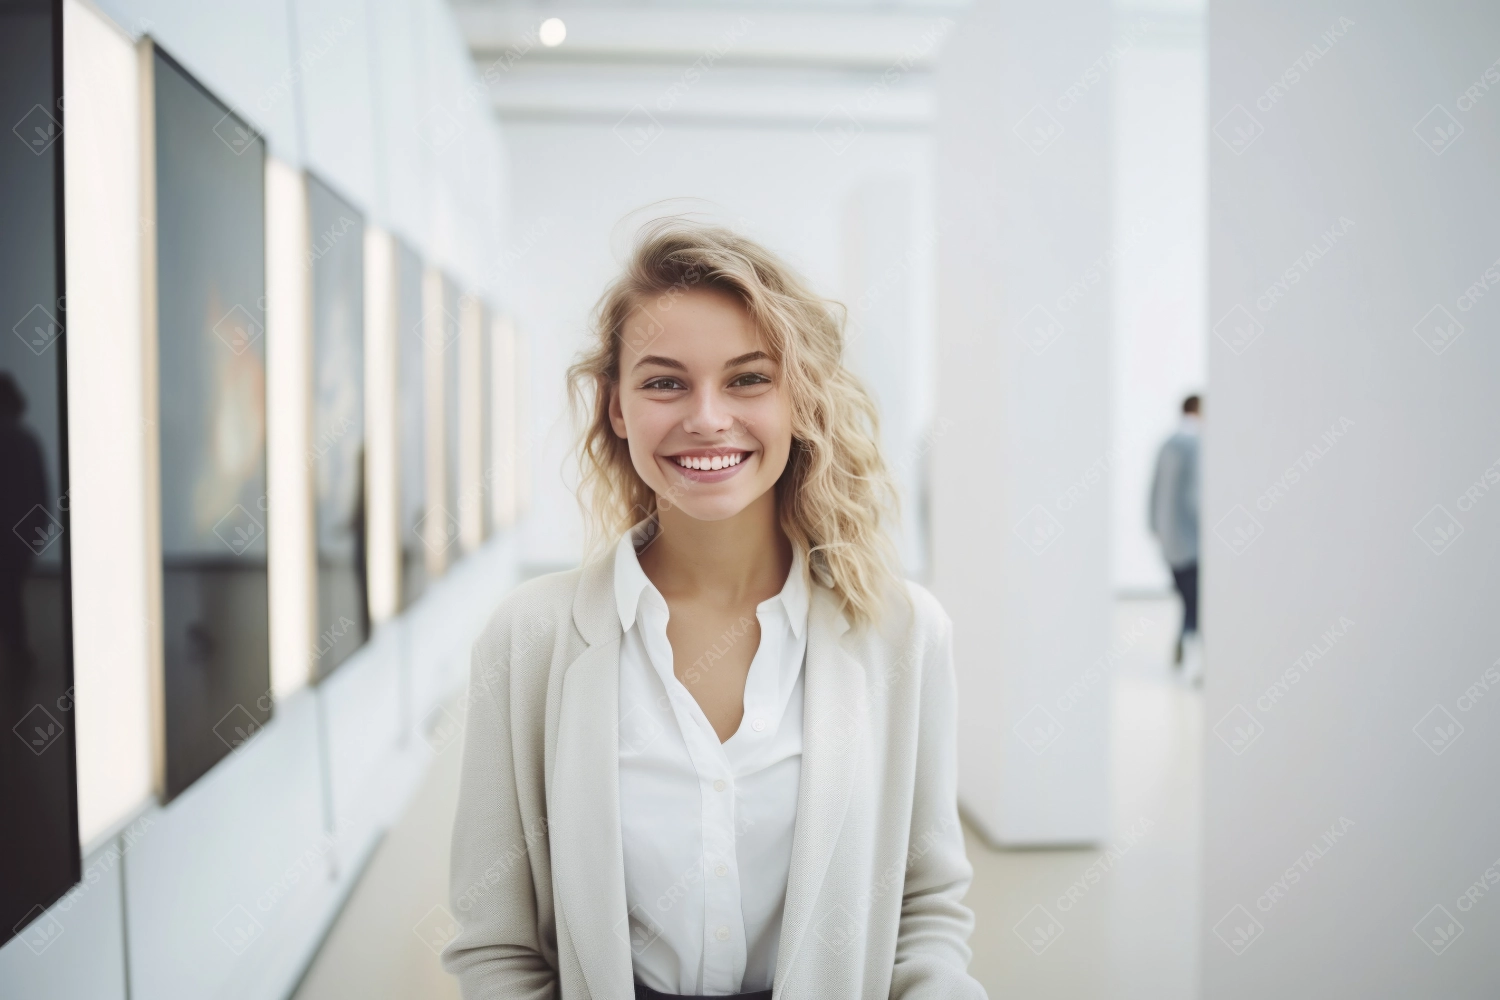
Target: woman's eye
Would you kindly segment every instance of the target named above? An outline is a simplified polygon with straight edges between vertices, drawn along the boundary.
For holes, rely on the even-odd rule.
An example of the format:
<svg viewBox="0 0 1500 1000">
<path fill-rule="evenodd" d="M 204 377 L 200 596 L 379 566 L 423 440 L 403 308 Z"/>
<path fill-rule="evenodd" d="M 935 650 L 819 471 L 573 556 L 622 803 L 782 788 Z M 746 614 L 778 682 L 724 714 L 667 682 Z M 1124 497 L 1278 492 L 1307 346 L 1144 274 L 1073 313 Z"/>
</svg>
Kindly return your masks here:
<svg viewBox="0 0 1500 1000">
<path fill-rule="evenodd" d="M 749 372 L 739 376 L 730 383 L 731 387 L 741 387 L 767 383 L 771 382 L 769 378 L 759 373 Z"/>
<path fill-rule="evenodd" d="M 645 390 L 669 390 L 679 388 L 680 384 L 677 380 L 669 377 L 660 377 L 649 381 L 641 387 Z"/>
</svg>

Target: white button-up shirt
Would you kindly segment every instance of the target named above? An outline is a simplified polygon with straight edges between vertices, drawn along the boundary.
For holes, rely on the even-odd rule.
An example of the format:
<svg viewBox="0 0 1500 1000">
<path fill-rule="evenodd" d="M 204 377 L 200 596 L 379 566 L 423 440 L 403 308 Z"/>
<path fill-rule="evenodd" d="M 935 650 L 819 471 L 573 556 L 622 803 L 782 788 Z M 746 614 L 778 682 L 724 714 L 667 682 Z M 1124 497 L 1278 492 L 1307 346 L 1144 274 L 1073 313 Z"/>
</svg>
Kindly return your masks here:
<svg viewBox="0 0 1500 1000">
<path fill-rule="evenodd" d="M 619 792 L 627 907 L 635 978 L 652 989 L 673 994 L 724 995 L 768 989 L 773 982 L 796 815 L 802 752 L 803 678 L 809 591 L 804 558 L 794 545 L 793 563 L 781 593 L 757 605 L 760 639 L 745 682 L 743 718 L 737 731 L 722 745 L 692 693 L 674 674 L 666 601 L 642 570 L 634 548 L 646 522 L 621 536 L 615 559 L 614 584 L 623 635 L 619 668 Z M 709 672 L 733 644 L 750 638 L 749 620 L 737 623 L 682 671 L 688 680 Z"/>
</svg>

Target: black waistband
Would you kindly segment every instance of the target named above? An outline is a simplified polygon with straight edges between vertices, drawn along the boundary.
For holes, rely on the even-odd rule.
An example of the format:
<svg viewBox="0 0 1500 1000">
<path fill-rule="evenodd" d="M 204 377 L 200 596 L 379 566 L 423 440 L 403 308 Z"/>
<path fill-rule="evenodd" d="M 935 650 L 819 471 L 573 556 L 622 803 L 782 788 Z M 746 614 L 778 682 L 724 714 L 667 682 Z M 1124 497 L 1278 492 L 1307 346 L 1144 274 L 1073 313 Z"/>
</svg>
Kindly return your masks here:
<svg viewBox="0 0 1500 1000">
<path fill-rule="evenodd" d="M 661 993 L 639 983 L 635 983 L 635 1000 L 728 1000 L 728 997 L 690 997 L 673 994 Z M 729 996 L 743 1000 L 772 1000 L 772 990 L 767 990 L 731 995 Z"/>
</svg>

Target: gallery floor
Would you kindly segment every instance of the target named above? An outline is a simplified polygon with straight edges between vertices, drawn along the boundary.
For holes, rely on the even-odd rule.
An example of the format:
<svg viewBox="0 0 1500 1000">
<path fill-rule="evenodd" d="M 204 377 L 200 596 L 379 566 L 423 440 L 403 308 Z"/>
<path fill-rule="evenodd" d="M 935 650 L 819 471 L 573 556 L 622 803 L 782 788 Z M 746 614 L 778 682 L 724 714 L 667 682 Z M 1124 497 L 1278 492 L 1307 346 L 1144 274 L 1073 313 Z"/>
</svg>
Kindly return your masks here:
<svg viewBox="0 0 1500 1000">
<path fill-rule="evenodd" d="M 1178 613 L 1171 599 L 1118 601 L 1115 611 L 1114 724 L 1114 833 L 1098 849 L 991 851 L 971 834 L 967 841 L 976 876 L 966 901 L 977 913 L 971 970 L 993 997 L 1094 998 L 1188 1000 L 1196 995 L 1197 897 L 1199 862 L 1200 694 L 1175 680 L 1167 663 Z M 444 901 L 449 831 L 457 794 L 459 751 L 455 744 L 438 755 L 429 776 L 401 819 L 388 833 L 296 994 L 296 1000 L 459 998 L 457 988 L 417 930 Z"/>
</svg>

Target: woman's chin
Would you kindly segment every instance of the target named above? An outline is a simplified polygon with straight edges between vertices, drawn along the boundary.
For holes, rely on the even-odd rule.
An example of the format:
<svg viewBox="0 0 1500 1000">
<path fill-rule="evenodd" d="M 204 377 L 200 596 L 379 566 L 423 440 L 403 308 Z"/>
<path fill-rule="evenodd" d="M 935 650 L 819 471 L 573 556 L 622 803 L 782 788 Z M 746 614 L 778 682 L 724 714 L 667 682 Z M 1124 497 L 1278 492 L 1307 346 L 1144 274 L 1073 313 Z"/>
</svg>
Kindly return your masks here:
<svg viewBox="0 0 1500 1000">
<path fill-rule="evenodd" d="M 732 518 L 746 509 L 755 498 L 738 496 L 713 498 L 698 496 L 700 497 L 681 497 L 670 503 L 688 517 L 703 521 L 717 521 Z"/>
</svg>

